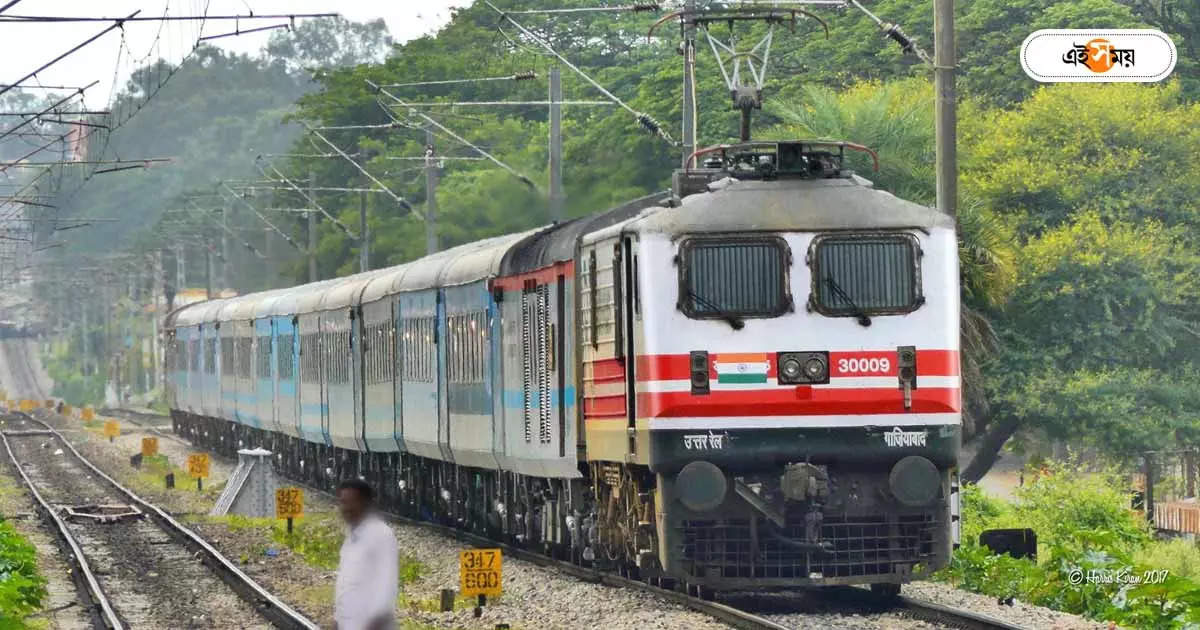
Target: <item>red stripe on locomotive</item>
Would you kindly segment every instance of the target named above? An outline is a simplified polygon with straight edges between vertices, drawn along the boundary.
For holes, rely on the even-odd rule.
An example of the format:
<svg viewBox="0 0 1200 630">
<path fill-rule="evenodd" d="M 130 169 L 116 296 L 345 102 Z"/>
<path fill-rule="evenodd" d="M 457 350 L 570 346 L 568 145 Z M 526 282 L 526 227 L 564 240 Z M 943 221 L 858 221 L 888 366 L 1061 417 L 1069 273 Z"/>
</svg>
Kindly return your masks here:
<svg viewBox="0 0 1200 630">
<path fill-rule="evenodd" d="M 836 351 L 830 353 L 831 377 L 852 376 L 896 376 L 897 355 L 894 351 L 858 351 L 846 352 Z M 641 355 L 637 357 L 636 374 L 638 382 L 665 380 L 690 380 L 690 359 L 688 354 L 664 354 L 660 355 Z M 954 350 L 918 349 L 917 354 L 918 376 L 959 376 L 959 352 Z M 887 371 L 871 371 L 865 368 L 854 370 L 839 370 L 841 359 L 868 359 L 868 367 L 870 358 L 888 359 L 889 367 Z M 768 353 L 768 378 L 776 378 L 776 354 Z M 710 357 L 710 379 L 717 379 L 713 358 L 719 359 L 719 353 L 713 353 Z"/>
</svg>

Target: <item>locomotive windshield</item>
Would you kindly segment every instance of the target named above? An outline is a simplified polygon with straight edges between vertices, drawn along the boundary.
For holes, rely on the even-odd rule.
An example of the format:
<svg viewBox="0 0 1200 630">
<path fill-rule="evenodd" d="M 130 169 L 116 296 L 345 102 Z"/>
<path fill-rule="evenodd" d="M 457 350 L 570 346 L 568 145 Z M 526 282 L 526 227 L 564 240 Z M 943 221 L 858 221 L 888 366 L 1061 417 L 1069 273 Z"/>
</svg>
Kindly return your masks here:
<svg viewBox="0 0 1200 630">
<path fill-rule="evenodd" d="M 730 320 L 736 329 L 741 327 L 733 322 L 743 318 L 762 318 L 779 316 L 789 309 L 791 300 L 786 281 L 787 246 L 780 238 L 769 237 L 748 239 L 710 238 L 692 238 L 684 242 L 681 248 L 681 274 L 680 309 L 690 317 L 700 319 L 724 318 Z"/>
<path fill-rule="evenodd" d="M 817 311 L 830 316 L 852 316 L 869 321 L 868 315 L 907 313 L 918 308 L 922 302 L 918 272 L 918 248 L 914 238 L 906 234 L 870 234 L 820 237 L 814 241 L 812 256 L 813 281 L 812 302 Z"/>
</svg>

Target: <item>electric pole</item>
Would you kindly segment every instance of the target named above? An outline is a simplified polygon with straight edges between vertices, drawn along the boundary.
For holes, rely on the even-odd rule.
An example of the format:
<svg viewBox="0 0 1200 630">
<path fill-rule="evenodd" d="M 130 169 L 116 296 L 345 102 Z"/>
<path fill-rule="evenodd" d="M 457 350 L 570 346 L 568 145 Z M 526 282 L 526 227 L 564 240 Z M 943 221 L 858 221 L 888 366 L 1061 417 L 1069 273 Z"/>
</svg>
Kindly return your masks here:
<svg viewBox="0 0 1200 630">
<path fill-rule="evenodd" d="M 562 111 L 562 91 L 560 69 L 556 67 L 552 67 L 549 72 L 549 117 L 550 131 L 549 154 L 549 198 L 552 221 L 558 222 L 564 220 L 564 203 L 565 197 L 562 185 L 562 133 L 561 129 Z"/>
<path fill-rule="evenodd" d="M 308 282 L 317 282 L 317 263 L 316 258 L 317 236 L 316 232 L 317 226 L 316 222 L 317 218 L 315 209 L 310 209 L 307 213 L 307 236 Z M 314 200 L 315 175 L 314 171 L 310 168 L 308 181 L 309 187 L 308 197 Z"/>
<path fill-rule="evenodd" d="M 438 171 L 434 145 L 434 135 L 432 129 L 426 128 L 426 137 L 425 171 L 426 177 L 426 208 L 425 212 L 427 255 L 438 252 L 438 239 L 436 226 L 437 212 L 436 190 L 438 183 Z"/>
<path fill-rule="evenodd" d="M 955 64 L 954 0 L 934 0 L 935 93 L 936 177 L 936 204 L 939 209 L 952 216 L 956 216 L 957 202 L 956 116 Z"/>
<path fill-rule="evenodd" d="M 685 0 L 682 18 L 684 35 L 682 54 L 684 58 L 682 111 L 682 146 L 683 150 L 682 167 L 687 168 L 689 158 L 695 150 L 696 123 L 695 118 L 696 109 L 694 76 L 695 66 L 695 55 L 696 25 L 694 21 L 694 14 L 696 7 L 696 0 Z"/>
<path fill-rule="evenodd" d="M 205 260 L 206 272 L 205 276 L 206 290 L 206 299 L 213 299 L 213 273 L 212 250 L 213 246 L 211 242 L 205 242 Z"/>
<path fill-rule="evenodd" d="M 220 246 L 221 271 L 218 277 L 218 282 L 216 289 L 219 294 L 230 285 L 229 278 L 229 261 L 228 240 L 227 236 L 228 232 L 228 226 L 227 219 L 231 206 L 229 200 L 222 197 L 221 222 L 222 228 Z"/>
<path fill-rule="evenodd" d="M 178 244 L 174 246 L 176 265 L 176 278 L 174 295 L 177 295 L 187 288 L 186 283 L 185 267 L 186 263 L 185 259 L 186 251 L 182 244 Z M 174 300 L 170 300 L 173 304 Z"/>
<path fill-rule="evenodd" d="M 367 194 L 365 190 L 359 191 L 359 208 L 360 228 L 359 232 L 360 242 L 360 272 L 364 272 L 370 270 L 369 261 L 369 249 L 370 239 L 369 228 L 367 218 Z"/>
</svg>

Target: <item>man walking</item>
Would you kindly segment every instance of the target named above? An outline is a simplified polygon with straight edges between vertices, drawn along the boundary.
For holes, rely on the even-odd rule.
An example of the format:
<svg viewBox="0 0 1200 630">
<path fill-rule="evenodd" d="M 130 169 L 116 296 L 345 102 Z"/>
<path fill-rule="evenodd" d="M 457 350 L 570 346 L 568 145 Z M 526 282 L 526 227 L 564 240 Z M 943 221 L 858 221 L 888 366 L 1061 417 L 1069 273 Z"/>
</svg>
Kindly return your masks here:
<svg viewBox="0 0 1200 630">
<path fill-rule="evenodd" d="M 393 630 L 398 585 L 398 553 L 396 540 L 390 527 L 378 517 L 373 508 L 374 492 L 370 485 L 360 479 L 349 479 L 340 484 L 337 493 L 340 512 L 349 529 L 340 551 L 340 558 L 336 582 L 334 619 L 336 630 Z"/>
</svg>

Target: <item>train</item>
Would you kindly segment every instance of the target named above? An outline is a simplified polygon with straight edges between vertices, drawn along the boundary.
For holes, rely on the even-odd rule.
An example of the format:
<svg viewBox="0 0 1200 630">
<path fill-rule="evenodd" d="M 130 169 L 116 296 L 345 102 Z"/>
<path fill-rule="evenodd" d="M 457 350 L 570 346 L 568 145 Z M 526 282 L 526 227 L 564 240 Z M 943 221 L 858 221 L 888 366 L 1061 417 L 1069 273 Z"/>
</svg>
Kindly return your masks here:
<svg viewBox="0 0 1200 630">
<path fill-rule="evenodd" d="M 286 288 L 182 306 L 165 319 L 169 403 L 175 431 L 221 453 L 260 446 L 271 451 L 279 474 L 328 490 L 350 475 L 373 483 L 385 508 L 703 596 L 720 592 L 866 584 L 884 594 L 946 565 L 959 536 L 957 463 L 961 442 L 958 245 L 954 218 L 883 191 L 844 165 L 851 143 L 772 141 L 722 145 L 699 151 L 673 176 L 671 188 L 596 214 L 457 246 L 398 266 Z"/>
</svg>

